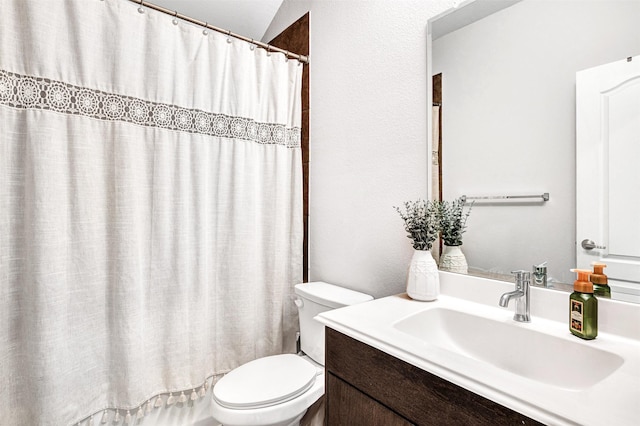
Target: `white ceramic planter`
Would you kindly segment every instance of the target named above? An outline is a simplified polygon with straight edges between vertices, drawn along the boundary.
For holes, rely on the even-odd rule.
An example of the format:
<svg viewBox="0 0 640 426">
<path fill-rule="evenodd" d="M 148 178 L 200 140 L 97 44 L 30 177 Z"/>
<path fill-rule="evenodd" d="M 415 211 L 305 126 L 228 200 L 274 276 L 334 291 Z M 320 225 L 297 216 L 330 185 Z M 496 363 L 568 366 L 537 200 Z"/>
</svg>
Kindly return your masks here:
<svg viewBox="0 0 640 426">
<path fill-rule="evenodd" d="M 439 274 L 437 265 L 430 251 L 424 250 L 415 250 L 410 263 L 407 280 L 407 294 L 413 299 L 423 301 L 431 301 L 436 300 L 440 292 Z"/>
<path fill-rule="evenodd" d="M 467 274 L 468 272 L 468 265 L 464 254 L 461 249 L 462 246 L 449 246 L 445 245 L 443 252 L 440 258 L 440 270 L 445 271 Z"/>
</svg>

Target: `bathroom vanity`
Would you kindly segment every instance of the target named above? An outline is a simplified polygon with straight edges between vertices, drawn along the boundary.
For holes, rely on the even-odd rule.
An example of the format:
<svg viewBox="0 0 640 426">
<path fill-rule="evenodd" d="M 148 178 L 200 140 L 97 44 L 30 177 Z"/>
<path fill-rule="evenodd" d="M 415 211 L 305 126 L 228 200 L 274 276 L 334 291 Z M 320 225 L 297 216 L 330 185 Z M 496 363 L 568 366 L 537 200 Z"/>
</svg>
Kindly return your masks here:
<svg viewBox="0 0 640 426">
<path fill-rule="evenodd" d="M 510 425 L 539 425 L 540 423 L 483 397 L 332 329 L 326 329 L 327 350 L 326 365 L 326 413 L 328 425 L 353 425 L 365 423 L 370 426 L 417 425 L 485 425 L 489 426 Z"/>
<path fill-rule="evenodd" d="M 513 322 L 513 308 L 498 308 L 499 295 L 514 288 L 508 283 L 441 272 L 441 295 L 436 302 L 417 302 L 402 294 L 321 314 L 316 318 L 326 325 L 326 415 L 328 425 L 448 425 L 470 424 L 477 425 L 570 425 L 637 425 L 635 407 L 640 395 L 640 307 L 613 301 L 600 301 L 600 334 L 595 341 L 582 341 L 568 332 L 567 294 L 544 289 L 531 289 L 531 324 Z"/>
</svg>

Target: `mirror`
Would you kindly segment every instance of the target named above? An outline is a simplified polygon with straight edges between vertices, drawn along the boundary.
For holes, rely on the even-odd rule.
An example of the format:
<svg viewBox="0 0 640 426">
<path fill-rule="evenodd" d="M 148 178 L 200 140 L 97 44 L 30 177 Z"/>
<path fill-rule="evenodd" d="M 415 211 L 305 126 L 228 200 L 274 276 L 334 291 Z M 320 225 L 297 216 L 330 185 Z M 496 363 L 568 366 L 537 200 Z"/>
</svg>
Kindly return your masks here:
<svg viewBox="0 0 640 426">
<path fill-rule="evenodd" d="M 440 111 L 442 199 L 451 200 L 461 196 L 473 197 L 550 194 L 548 202 L 539 198 L 507 200 L 476 200 L 463 239 L 463 248 L 471 273 L 514 281 L 509 271 L 520 269 L 531 270 L 533 265 L 547 261 L 549 281 L 552 287 L 570 291 L 574 278 L 569 269 L 576 267 L 576 140 L 575 121 L 576 101 L 575 82 L 578 71 L 640 54 L 640 39 L 637 28 L 637 18 L 640 14 L 640 2 L 608 1 L 477 0 L 463 5 L 429 21 L 430 46 L 428 68 L 431 75 L 441 74 L 442 98 Z"/>
</svg>

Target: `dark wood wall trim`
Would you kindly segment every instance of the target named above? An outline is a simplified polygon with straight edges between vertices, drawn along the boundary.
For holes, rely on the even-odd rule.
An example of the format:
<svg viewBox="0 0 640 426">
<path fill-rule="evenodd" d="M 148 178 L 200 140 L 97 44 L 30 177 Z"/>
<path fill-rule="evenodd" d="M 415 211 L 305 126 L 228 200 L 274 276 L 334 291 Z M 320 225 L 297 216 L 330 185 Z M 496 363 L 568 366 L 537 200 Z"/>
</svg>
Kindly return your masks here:
<svg viewBox="0 0 640 426">
<path fill-rule="evenodd" d="M 432 95 L 433 101 L 433 103 L 437 104 L 441 104 L 442 102 L 442 73 L 438 73 L 440 74 L 437 74 L 432 77 L 433 91 Z"/>
<path fill-rule="evenodd" d="M 303 71 L 302 94 L 302 139 L 303 185 L 304 235 L 303 244 L 303 281 L 308 283 L 309 257 L 309 230 L 309 130 L 309 65 L 305 64 Z M 309 56 L 309 14 L 308 12 L 268 43 L 269 44 L 289 51 L 298 54 Z"/>
<path fill-rule="evenodd" d="M 442 101 L 442 73 L 433 76 L 432 79 L 433 86 L 433 91 L 432 95 L 434 104 L 440 105 L 440 110 L 439 121 L 437 124 L 439 128 L 438 136 L 439 135 L 438 141 L 434 140 L 432 144 L 437 144 L 438 156 L 438 173 L 439 177 L 438 200 L 443 200 L 442 187 Z"/>
<path fill-rule="evenodd" d="M 434 200 L 443 201 L 443 184 L 442 161 L 442 150 L 443 146 L 442 141 L 442 116 L 443 112 L 442 95 L 442 73 L 440 73 L 432 76 L 432 101 L 434 106 L 440 106 L 438 119 L 438 123 L 432 123 L 433 126 L 438 126 L 438 139 L 432 141 L 435 150 L 437 150 L 437 172 L 438 186 L 437 188 L 433 187 L 434 194 Z M 435 251 L 438 256 L 443 252 L 443 242 L 439 236 Z M 433 158 L 430 164 L 434 165 Z M 430 109 L 430 116 L 432 117 Z"/>
</svg>

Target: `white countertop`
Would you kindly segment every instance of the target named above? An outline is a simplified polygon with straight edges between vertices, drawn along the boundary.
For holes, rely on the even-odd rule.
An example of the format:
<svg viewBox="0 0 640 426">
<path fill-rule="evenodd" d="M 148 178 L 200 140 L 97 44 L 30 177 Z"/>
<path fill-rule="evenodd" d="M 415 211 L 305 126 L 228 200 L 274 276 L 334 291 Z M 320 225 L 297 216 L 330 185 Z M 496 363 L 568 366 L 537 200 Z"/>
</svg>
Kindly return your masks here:
<svg viewBox="0 0 640 426">
<path fill-rule="evenodd" d="M 617 304 L 610 301 L 599 302 L 604 318 L 600 323 L 598 338 L 587 342 L 570 334 L 567 323 L 569 294 L 542 289 L 532 288 L 531 323 L 524 324 L 513 321 L 513 304 L 508 308 L 499 308 L 499 295 L 514 288 L 508 283 L 441 272 L 441 294 L 436 302 L 413 301 L 404 294 L 384 298 L 323 313 L 315 318 L 329 327 L 422 369 L 548 425 L 639 425 L 637 406 L 640 400 L 640 305 Z M 397 330 L 393 325 L 418 312 L 437 308 L 453 309 L 534 330 L 617 354 L 624 359 L 624 363 L 613 373 L 593 386 L 577 390 L 548 385 L 507 371 L 488 363 L 429 344 Z M 541 346 L 539 357 L 548 357 L 549 368 L 554 368 L 554 359 Z"/>
</svg>

